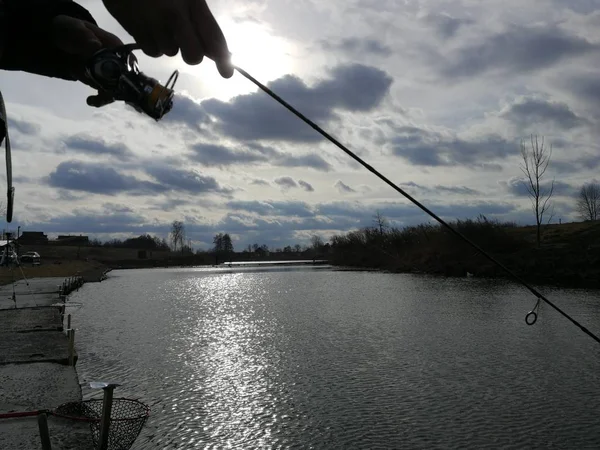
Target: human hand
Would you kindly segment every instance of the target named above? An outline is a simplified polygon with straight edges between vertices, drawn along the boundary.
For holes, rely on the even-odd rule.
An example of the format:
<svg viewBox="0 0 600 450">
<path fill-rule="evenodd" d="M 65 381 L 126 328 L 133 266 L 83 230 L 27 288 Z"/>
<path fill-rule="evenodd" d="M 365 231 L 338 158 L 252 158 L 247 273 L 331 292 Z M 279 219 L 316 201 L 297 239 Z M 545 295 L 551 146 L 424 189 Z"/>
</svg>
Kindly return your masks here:
<svg viewBox="0 0 600 450">
<path fill-rule="evenodd" d="M 233 74 L 233 67 L 230 60 L 230 55 L 225 37 L 210 10 L 205 0 L 102 0 L 105 6 L 109 12 L 135 40 L 144 52 L 151 57 L 158 57 L 162 55 L 175 56 L 180 49 L 182 57 L 187 64 L 194 65 L 199 64 L 205 56 L 211 59 L 216 63 L 219 73 L 225 78 L 230 78 Z"/>
<path fill-rule="evenodd" d="M 64 15 L 59 15 L 53 19 L 52 23 L 54 43 L 61 51 L 73 56 L 73 63 L 71 69 L 72 74 L 76 79 L 89 86 L 95 88 L 85 74 L 85 63 L 99 50 L 103 48 L 113 48 L 123 45 L 123 42 L 116 36 L 104 30 L 89 22 Z M 87 104 L 96 107 L 101 107 L 113 102 L 114 98 L 108 93 L 104 91 L 98 91 L 98 94 L 87 98 Z"/>
</svg>

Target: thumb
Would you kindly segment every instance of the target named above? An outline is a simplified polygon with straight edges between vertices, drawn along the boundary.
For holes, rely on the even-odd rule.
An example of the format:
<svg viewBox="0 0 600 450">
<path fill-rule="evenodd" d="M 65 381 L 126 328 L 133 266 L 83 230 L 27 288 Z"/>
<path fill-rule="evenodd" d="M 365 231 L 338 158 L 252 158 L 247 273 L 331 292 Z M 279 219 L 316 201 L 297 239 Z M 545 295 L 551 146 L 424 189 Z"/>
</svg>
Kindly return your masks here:
<svg viewBox="0 0 600 450">
<path fill-rule="evenodd" d="M 230 53 L 225 56 L 220 58 L 216 58 L 215 61 L 217 68 L 220 74 L 223 78 L 232 78 L 234 71 L 234 67 L 232 63 L 231 55 Z"/>
<path fill-rule="evenodd" d="M 98 94 L 87 97 L 87 105 L 94 107 L 99 108 L 114 102 L 114 98 L 108 93 L 98 92 Z"/>
</svg>

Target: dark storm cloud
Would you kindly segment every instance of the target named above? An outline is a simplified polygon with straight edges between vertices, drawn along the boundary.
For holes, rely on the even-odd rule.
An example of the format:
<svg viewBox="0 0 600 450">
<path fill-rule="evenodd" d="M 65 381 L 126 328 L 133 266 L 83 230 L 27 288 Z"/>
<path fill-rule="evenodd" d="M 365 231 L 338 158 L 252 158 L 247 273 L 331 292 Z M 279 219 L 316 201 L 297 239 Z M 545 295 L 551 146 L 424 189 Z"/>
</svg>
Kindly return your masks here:
<svg viewBox="0 0 600 450">
<path fill-rule="evenodd" d="M 334 184 L 334 187 L 341 193 L 354 193 L 357 191 L 344 183 L 340 180 L 336 180 L 338 181 Z"/>
<path fill-rule="evenodd" d="M 316 170 L 327 172 L 332 170 L 332 166 L 320 156 L 315 154 L 310 154 L 298 156 L 289 155 L 289 154 L 280 153 L 277 157 L 270 161 L 274 166 L 291 167 L 303 167 L 312 168 Z"/>
<path fill-rule="evenodd" d="M 280 218 L 276 220 L 271 220 L 267 218 L 249 216 L 239 213 L 228 213 L 216 226 L 229 232 L 241 234 L 246 236 L 251 232 L 257 232 L 267 236 L 273 232 L 282 232 L 290 233 L 296 231 L 321 230 L 333 230 L 348 229 L 359 224 L 355 218 L 347 217 L 326 218 L 317 216 Z"/>
<path fill-rule="evenodd" d="M 152 165 L 145 168 L 145 172 L 156 180 L 154 181 L 141 180 L 134 176 L 124 174 L 111 167 L 101 164 L 91 163 L 71 160 L 61 163 L 55 169 L 45 180 L 50 186 L 67 190 L 109 195 L 123 194 L 140 195 L 151 195 L 171 191 L 189 193 L 193 194 L 211 192 L 222 194 L 230 194 L 232 190 L 220 186 L 213 177 L 203 175 L 196 172 L 180 169 L 166 165 Z"/>
<path fill-rule="evenodd" d="M 241 150 L 234 150 L 228 147 L 212 144 L 204 144 L 200 143 L 192 146 L 193 152 L 189 158 L 208 167 L 222 167 L 237 164 L 244 164 L 260 162 L 264 162 L 268 160 L 267 156 L 261 153 Z"/>
<path fill-rule="evenodd" d="M 172 110 L 160 121 L 166 124 L 173 123 L 177 123 L 188 126 L 193 129 L 200 131 L 202 127 L 210 122 L 210 118 L 202 108 L 201 105 L 185 95 L 176 94 L 174 98 Z"/>
<path fill-rule="evenodd" d="M 433 191 L 443 192 L 447 192 L 464 195 L 477 195 L 482 193 L 478 191 L 464 186 L 445 186 L 437 185 L 433 187 Z"/>
<path fill-rule="evenodd" d="M 59 164 L 54 171 L 50 173 L 46 180 L 47 184 L 53 187 L 76 191 L 80 191 L 99 194 L 114 195 L 121 193 L 139 194 L 138 195 L 164 192 L 166 188 L 156 183 L 140 180 L 133 176 L 123 174 L 114 169 L 103 164 L 90 163 L 71 160 Z"/>
<path fill-rule="evenodd" d="M 364 226 L 371 226 L 374 214 L 378 211 L 385 217 L 390 220 L 412 225 L 429 221 L 430 217 L 415 206 L 410 204 L 403 204 L 387 203 L 367 206 L 359 203 L 335 202 L 331 203 L 318 205 L 316 213 L 324 216 L 334 218 L 339 217 L 354 218 Z M 478 202 L 471 202 L 467 203 L 438 203 L 427 206 L 443 218 L 451 220 L 477 217 L 480 213 L 489 216 L 502 216 L 516 211 L 516 206 L 508 203 Z"/>
<path fill-rule="evenodd" d="M 533 98 L 521 98 L 506 109 L 499 115 L 518 126 L 528 126 L 536 124 L 549 124 L 564 130 L 568 130 L 588 123 L 586 120 L 578 116 L 571 110 L 567 104 L 559 102 L 552 102 L 541 99 Z"/>
<path fill-rule="evenodd" d="M 169 228 L 168 224 L 160 225 L 154 223 L 150 224 L 140 215 L 132 212 L 124 211 L 117 211 L 106 208 L 102 211 L 88 211 L 76 210 L 70 214 L 62 214 L 45 221 L 27 223 L 28 229 L 42 229 L 47 233 L 77 233 L 94 234 L 117 233 L 128 233 L 137 234 L 157 232 L 168 232 Z"/>
<path fill-rule="evenodd" d="M 332 170 L 332 166 L 320 156 L 315 154 L 308 154 L 296 156 L 254 143 L 248 144 L 244 148 L 234 149 L 220 145 L 199 143 L 192 146 L 193 153 L 190 156 L 191 159 L 208 167 L 224 167 L 239 164 L 246 164 L 268 163 L 271 165 L 285 167 L 303 167 L 312 168 L 319 171 L 328 171 Z"/>
<path fill-rule="evenodd" d="M 267 181 L 263 179 L 254 179 L 249 183 L 253 185 L 264 186 L 270 186 L 270 183 Z"/>
<path fill-rule="evenodd" d="M 551 3 L 554 3 L 556 8 L 566 8 L 571 10 L 580 14 L 590 14 L 596 11 L 600 11 L 600 2 L 597 0 L 580 0 L 576 1 L 568 0 L 551 0 Z"/>
<path fill-rule="evenodd" d="M 481 194 L 481 192 L 470 188 L 465 186 L 452 186 L 436 185 L 432 187 L 425 186 L 412 182 L 407 182 L 405 183 L 401 183 L 400 186 L 405 188 L 418 190 L 423 193 L 430 194 L 438 194 L 446 192 L 455 194 L 466 195 L 477 195 Z"/>
<path fill-rule="evenodd" d="M 329 79 L 323 80 L 310 87 L 297 77 L 288 75 L 269 83 L 269 87 L 312 119 L 322 123 L 335 117 L 334 111 L 338 109 L 350 111 L 369 111 L 378 105 L 387 94 L 392 83 L 392 78 L 385 72 L 376 68 L 358 64 L 334 67 L 331 71 Z M 212 99 L 203 102 L 201 108 L 218 121 L 218 129 L 227 136 L 241 140 L 278 140 L 302 142 L 313 142 L 321 139 L 320 135 L 304 124 L 262 91 L 238 96 L 228 102 Z"/>
<path fill-rule="evenodd" d="M 293 188 L 297 188 L 298 186 L 295 180 L 292 178 L 288 176 L 285 176 L 274 179 L 274 183 L 280 186 L 284 190 Z"/>
<path fill-rule="evenodd" d="M 86 154 L 100 156 L 98 155 L 111 156 L 123 161 L 131 159 L 135 154 L 122 142 L 116 142 L 110 143 L 100 137 L 96 137 L 82 133 L 81 134 L 73 135 L 64 139 L 63 142 L 67 149 Z"/>
<path fill-rule="evenodd" d="M 488 162 L 492 159 L 500 159 L 519 153 L 516 143 L 509 142 L 500 136 L 492 135 L 483 136 L 475 140 L 466 140 L 453 136 L 409 126 L 395 128 L 396 136 L 391 140 L 393 154 L 406 160 L 415 165 L 424 166 L 452 166 L 456 165 L 477 166 Z"/>
<path fill-rule="evenodd" d="M 509 193 L 519 197 L 528 197 L 530 196 L 527 183 L 522 179 L 512 179 L 503 183 L 506 187 Z M 555 197 L 559 196 L 574 197 L 578 194 L 579 188 L 569 183 L 563 182 L 555 179 L 552 194 Z M 552 188 L 552 180 L 547 180 L 540 185 L 541 193 L 544 197 L 548 194 Z"/>
<path fill-rule="evenodd" d="M 566 79 L 561 82 L 564 88 L 575 94 L 579 98 L 600 112 L 600 79 L 596 73 L 591 73 L 587 74 L 582 74 Z"/>
<path fill-rule="evenodd" d="M 441 13 L 429 13 L 422 19 L 427 23 L 433 26 L 440 37 L 447 39 L 453 37 L 458 31 L 462 27 L 473 23 L 473 20 L 453 17 L 447 14 Z"/>
<path fill-rule="evenodd" d="M 230 194 L 232 190 L 220 186 L 216 179 L 210 176 L 203 175 L 194 171 L 181 169 L 165 165 L 155 165 L 146 168 L 145 171 L 163 186 L 176 191 L 181 191 L 193 194 L 199 194 L 207 192 L 212 192 L 226 194 Z"/>
<path fill-rule="evenodd" d="M 578 157 L 568 161 L 551 161 L 551 166 L 553 170 L 561 174 L 576 173 L 583 171 L 598 169 L 600 168 L 600 153 L 595 154 L 589 154 Z M 600 148 L 596 147 L 596 150 L 600 152 Z"/>
<path fill-rule="evenodd" d="M 112 203 L 106 202 L 102 205 L 105 211 L 108 211 L 118 213 L 134 213 L 134 211 L 130 206 L 122 204 Z"/>
<path fill-rule="evenodd" d="M 507 73 L 529 72 L 553 65 L 565 59 L 599 50 L 598 46 L 580 37 L 568 34 L 560 28 L 553 26 L 524 26 L 512 25 L 505 31 L 488 36 L 462 47 L 456 52 L 449 54 L 441 69 L 443 75 L 449 78 L 459 78 L 476 76 L 491 70 L 497 69 Z"/>
<path fill-rule="evenodd" d="M 362 55 L 366 53 L 383 56 L 388 56 L 392 54 L 392 48 L 375 38 L 363 38 L 351 37 L 339 40 L 335 39 L 329 40 L 320 40 L 319 43 L 322 49 L 327 51 L 342 52 L 349 54 Z"/>
<path fill-rule="evenodd" d="M 302 187 L 305 191 L 310 192 L 314 192 L 314 190 L 313 186 L 309 183 L 303 180 L 299 180 L 298 183 L 300 187 Z"/>
<path fill-rule="evenodd" d="M 175 192 L 168 198 L 155 201 L 148 209 L 166 212 L 173 211 L 182 207 L 196 207 L 200 206 L 204 209 L 212 209 L 216 206 L 221 206 L 221 202 L 217 203 L 205 198 L 194 198 L 191 200 L 188 198 L 182 198 Z"/>
</svg>

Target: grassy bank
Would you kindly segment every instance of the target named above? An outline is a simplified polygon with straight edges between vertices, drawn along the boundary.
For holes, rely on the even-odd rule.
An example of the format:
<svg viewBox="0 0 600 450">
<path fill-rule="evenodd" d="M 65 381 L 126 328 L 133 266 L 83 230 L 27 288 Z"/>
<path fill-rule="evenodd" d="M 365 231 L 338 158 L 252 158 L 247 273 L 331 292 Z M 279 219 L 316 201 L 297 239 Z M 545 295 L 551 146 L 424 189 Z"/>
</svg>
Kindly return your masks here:
<svg viewBox="0 0 600 450">
<path fill-rule="evenodd" d="M 23 274 L 26 278 L 82 276 L 86 282 L 99 281 L 107 270 L 116 269 L 186 266 L 214 264 L 215 260 L 214 255 L 209 254 L 193 255 L 185 255 L 168 251 L 147 251 L 141 256 L 138 249 L 83 246 L 39 245 L 29 245 L 20 247 L 20 254 L 31 251 L 38 252 L 41 256 L 41 264 L 36 266 L 26 263 L 22 263 L 21 268 L 23 272 L 17 267 L 0 267 L 0 284 L 7 284 L 23 278 Z"/>
<path fill-rule="evenodd" d="M 161 250 L 145 250 L 133 248 L 119 248 L 92 246 L 69 246 L 46 244 L 48 245 L 27 245 L 20 248 L 20 254 L 31 251 L 38 252 L 41 256 L 42 264 L 36 267 L 24 262 L 21 267 L 26 278 L 41 277 L 59 277 L 82 276 L 88 281 L 96 281 L 102 276 L 103 272 L 109 269 L 122 269 L 211 265 L 231 260 L 238 261 L 296 260 L 303 259 L 310 259 L 314 256 L 312 251 L 285 253 L 274 253 L 264 254 L 243 252 L 235 253 L 229 256 L 221 255 L 217 259 L 214 253 L 184 254 L 177 252 Z M 22 275 L 19 268 L 12 268 L 0 267 L 0 284 L 6 284 L 12 282 L 12 278 L 21 279 Z"/>
<path fill-rule="evenodd" d="M 8 268 L 6 267 L 0 267 L 0 285 L 8 284 L 18 280 L 23 279 L 23 274 L 27 279 L 47 277 L 63 277 L 82 276 L 86 282 L 95 281 L 99 281 L 108 267 L 98 262 L 76 261 L 62 261 L 56 264 L 45 264 L 37 266 L 33 266 L 24 264 L 21 267 L 22 271 L 17 267 Z"/>
<path fill-rule="evenodd" d="M 571 223 L 545 226 L 542 245 L 537 249 L 535 237 L 536 227 L 518 227 L 513 224 L 491 221 L 482 217 L 477 220 L 456 221 L 451 225 L 527 281 L 558 286 L 600 288 L 600 223 Z M 479 277 L 506 277 L 505 272 L 447 230 L 437 225 L 421 225 L 402 229 L 391 229 L 387 230 L 365 229 L 334 237 L 329 257 L 333 264 L 356 267 L 375 268 L 397 272 L 438 274 L 448 276 L 466 276 L 467 272 Z"/>
</svg>

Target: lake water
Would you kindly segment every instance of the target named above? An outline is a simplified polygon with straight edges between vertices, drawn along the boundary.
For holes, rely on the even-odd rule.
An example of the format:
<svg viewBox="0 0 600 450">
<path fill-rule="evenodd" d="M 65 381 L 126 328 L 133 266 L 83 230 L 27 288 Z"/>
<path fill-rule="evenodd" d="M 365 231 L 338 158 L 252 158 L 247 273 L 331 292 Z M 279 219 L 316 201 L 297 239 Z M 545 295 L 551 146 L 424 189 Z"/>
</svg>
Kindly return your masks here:
<svg viewBox="0 0 600 450">
<path fill-rule="evenodd" d="M 70 298 L 84 305 L 73 313 L 81 383 L 111 379 L 124 384 L 114 395 L 138 398 L 151 406 L 151 417 L 133 449 L 237 448 L 244 449 L 296 448 L 301 449 L 495 448 L 600 449 L 600 346 L 544 303 L 535 326 L 526 326 L 524 319 L 537 300 L 527 291 L 510 282 L 335 270 L 328 266 L 203 268 L 112 271 L 105 282 L 86 285 Z M 543 293 L 594 332 L 600 333 L 600 291 L 542 289 Z M 83 386 L 85 398 L 100 394 Z"/>
</svg>

